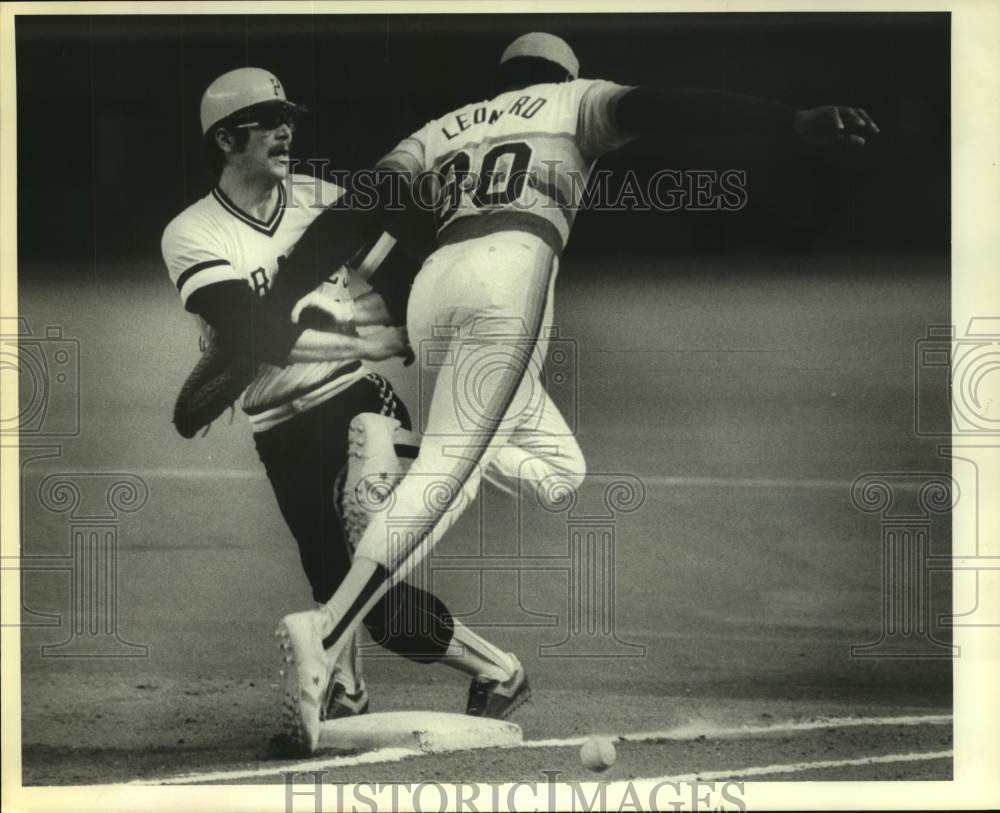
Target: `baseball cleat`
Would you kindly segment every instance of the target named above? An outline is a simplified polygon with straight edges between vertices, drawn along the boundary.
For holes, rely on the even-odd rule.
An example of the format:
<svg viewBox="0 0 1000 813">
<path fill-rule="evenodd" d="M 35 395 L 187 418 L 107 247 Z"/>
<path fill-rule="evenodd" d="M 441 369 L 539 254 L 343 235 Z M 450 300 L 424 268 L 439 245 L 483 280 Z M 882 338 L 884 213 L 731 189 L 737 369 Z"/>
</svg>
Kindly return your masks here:
<svg viewBox="0 0 1000 813">
<path fill-rule="evenodd" d="M 369 710 L 369 696 L 366 688 L 362 686 L 353 693 L 347 693 L 346 687 L 335 679 L 331 684 L 328 696 L 323 708 L 321 719 L 327 721 L 366 714 Z"/>
<path fill-rule="evenodd" d="M 470 686 L 466 711 L 468 715 L 498 719 L 505 719 L 530 698 L 531 693 L 525 670 L 517 658 L 511 653 L 515 666 L 513 674 L 506 681 L 474 679 Z"/>
<path fill-rule="evenodd" d="M 284 680 L 283 715 L 284 734 L 290 748 L 311 754 L 316 748 L 319 740 L 321 714 L 324 707 L 324 697 L 333 666 L 323 649 L 320 627 L 322 616 L 318 611 L 312 610 L 286 615 L 280 623 L 277 632 L 283 659 L 282 669 Z"/>
</svg>

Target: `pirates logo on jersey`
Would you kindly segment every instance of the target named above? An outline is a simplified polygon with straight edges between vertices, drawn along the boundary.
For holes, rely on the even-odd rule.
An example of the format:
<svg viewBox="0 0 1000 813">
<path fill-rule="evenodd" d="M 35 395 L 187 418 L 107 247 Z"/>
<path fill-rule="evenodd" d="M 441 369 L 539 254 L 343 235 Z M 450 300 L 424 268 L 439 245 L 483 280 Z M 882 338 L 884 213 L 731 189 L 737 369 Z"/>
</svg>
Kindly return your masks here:
<svg viewBox="0 0 1000 813">
<path fill-rule="evenodd" d="M 250 284 L 256 294 L 261 297 L 264 297 L 269 287 L 269 279 L 266 271 L 262 266 L 250 272 Z"/>
</svg>

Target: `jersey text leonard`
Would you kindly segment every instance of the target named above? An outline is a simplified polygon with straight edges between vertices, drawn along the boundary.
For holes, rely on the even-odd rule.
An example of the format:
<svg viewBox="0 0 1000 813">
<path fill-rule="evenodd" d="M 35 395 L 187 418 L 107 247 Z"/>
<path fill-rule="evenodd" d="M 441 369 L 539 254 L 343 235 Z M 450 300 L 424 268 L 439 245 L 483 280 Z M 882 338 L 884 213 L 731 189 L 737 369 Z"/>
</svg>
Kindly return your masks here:
<svg viewBox="0 0 1000 813">
<path fill-rule="evenodd" d="M 459 230 L 463 239 L 510 228 L 531 231 L 546 240 L 558 254 L 564 247 L 596 159 L 630 140 L 615 124 L 614 108 L 619 98 L 631 88 L 601 80 L 580 79 L 569 82 L 537 85 L 499 95 L 491 100 L 470 104 L 430 122 L 402 142 L 378 163 L 381 168 L 404 172 L 414 183 L 421 174 L 432 173 L 441 183 L 435 199 L 439 239 L 446 243 Z"/>
</svg>

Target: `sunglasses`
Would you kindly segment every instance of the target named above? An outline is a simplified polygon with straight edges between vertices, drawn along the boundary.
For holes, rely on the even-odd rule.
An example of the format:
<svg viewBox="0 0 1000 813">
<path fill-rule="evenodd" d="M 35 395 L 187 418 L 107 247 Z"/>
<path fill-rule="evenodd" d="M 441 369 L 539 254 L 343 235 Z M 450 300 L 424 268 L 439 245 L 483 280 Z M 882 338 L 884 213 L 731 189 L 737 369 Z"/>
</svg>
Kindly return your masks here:
<svg viewBox="0 0 1000 813">
<path fill-rule="evenodd" d="M 252 121 L 245 121 L 235 124 L 234 127 L 243 129 L 252 128 L 258 128 L 264 130 L 274 130 L 286 124 L 293 132 L 296 127 L 298 116 L 302 110 L 296 109 L 277 109 L 258 112 L 254 114 Z"/>
</svg>

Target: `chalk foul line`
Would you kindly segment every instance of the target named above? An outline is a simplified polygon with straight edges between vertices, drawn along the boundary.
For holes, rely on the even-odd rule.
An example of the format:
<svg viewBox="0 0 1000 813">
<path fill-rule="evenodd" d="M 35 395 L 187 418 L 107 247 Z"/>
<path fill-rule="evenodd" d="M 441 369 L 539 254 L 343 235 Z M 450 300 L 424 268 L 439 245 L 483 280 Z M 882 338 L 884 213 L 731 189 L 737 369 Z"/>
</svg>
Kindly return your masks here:
<svg viewBox="0 0 1000 813">
<path fill-rule="evenodd" d="M 613 735 L 612 739 L 619 742 L 682 741 L 705 739 L 730 739 L 793 732 L 860 727 L 942 725 L 952 724 L 952 715 L 918 715 L 887 717 L 818 718 L 806 721 L 779 723 L 765 726 L 747 725 L 735 727 L 721 727 L 686 725 L 667 730 Z M 192 773 L 165 778 L 134 780 L 124 784 L 135 785 L 176 785 L 258 778 L 268 776 L 399 761 L 407 758 L 427 756 L 423 751 L 404 748 L 387 748 L 355 755 L 322 757 L 283 765 L 269 765 L 237 770 Z M 943 759 L 952 755 L 952 751 L 923 754 L 900 754 L 861 758 L 854 760 L 838 760 L 775 766 L 754 767 L 743 769 L 690 774 L 690 778 L 748 776 L 798 772 L 804 770 L 929 759 Z M 588 737 L 533 740 L 507 747 L 511 749 L 575 747 L 583 744 Z M 669 777 L 654 781 L 672 781 Z"/>
<path fill-rule="evenodd" d="M 953 758 L 953 750 L 946 751 L 891 754 L 845 759 L 756 766 L 725 770 L 707 771 L 669 776 L 645 778 L 629 781 L 634 782 L 671 783 L 702 781 L 732 780 L 750 777 L 780 775 L 807 771 L 882 764 L 929 761 Z M 624 791 L 629 782 L 618 781 L 608 784 L 608 792 Z"/>
</svg>

